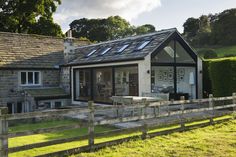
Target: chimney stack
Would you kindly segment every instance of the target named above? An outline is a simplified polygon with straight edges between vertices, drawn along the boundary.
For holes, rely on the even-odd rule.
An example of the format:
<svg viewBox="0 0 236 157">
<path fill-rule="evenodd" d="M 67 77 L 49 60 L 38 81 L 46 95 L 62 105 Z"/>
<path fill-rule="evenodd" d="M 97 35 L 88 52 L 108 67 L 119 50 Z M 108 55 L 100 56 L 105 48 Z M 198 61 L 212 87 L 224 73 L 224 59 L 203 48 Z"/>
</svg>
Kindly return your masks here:
<svg viewBox="0 0 236 157">
<path fill-rule="evenodd" d="M 72 35 L 72 30 L 70 29 L 65 33 L 67 34 L 67 38 L 73 38 Z"/>
<path fill-rule="evenodd" d="M 66 34 L 67 37 L 64 39 L 64 62 L 67 63 L 71 60 L 72 57 L 73 59 L 74 53 L 74 48 L 75 50 L 74 42 L 74 38 L 72 36 L 72 31 L 71 29 L 67 31 Z"/>
</svg>

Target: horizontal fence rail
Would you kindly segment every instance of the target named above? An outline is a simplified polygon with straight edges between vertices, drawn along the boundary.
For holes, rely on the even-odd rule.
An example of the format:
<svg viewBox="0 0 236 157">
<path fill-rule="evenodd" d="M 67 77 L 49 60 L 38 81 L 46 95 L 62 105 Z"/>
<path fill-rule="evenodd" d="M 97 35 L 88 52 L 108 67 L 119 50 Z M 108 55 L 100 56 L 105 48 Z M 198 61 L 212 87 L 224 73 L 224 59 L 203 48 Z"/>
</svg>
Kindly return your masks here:
<svg viewBox="0 0 236 157">
<path fill-rule="evenodd" d="M 165 101 L 149 102 L 145 99 L 135 102 L 131 99 L 119 105 L 107 106 L 96 106 L 92 101 L 88 102 L 88 108 L 60 109 L 62 110 L 36 112 L 10 115 L 8 114 L 7 108 L 0 108 L 0 157 L 7 157 L 8 153 L 12 153 L 26 150 L 59 144 L 62 144 L 68 142 L 83 140 L 88 140 L 88 145 L 68 150 L 42 155 L 39 156 L 62 156 L 70 154 L 93 150 L 107 146 L 116 144 L 140 137 L 136 135 L 134 136 L 97 144 L 94 141 L 96 137 L 101 137 L 121 134 L 126 133 L 141 132 L 141 138 L 145 139 L 148 137 L 153 137 L 158 135 L 167 134 L 176 131 L 180 131 L 187 130 L 193 127 L 199 126 L 203 126 L 215 123 L 214 118 L 227 114 L 229 114 L 236 111 L 236 93 L 232 93 L 234 95 L 227 97 L 214 98 L 211 94 L 208 99 L 185 100 L 183 96 L 180 101 Z M 83 115 L 87 116 L 87 124 L 78 124 L 39 129 L 20 132 L 16 132 L 8 133 L 8 121 L 24 119 L 28 119 L 50 117 L 66 116 L 67 115 Z M 58 139 L 45 142 L 31 144 L 10 148 L 8 148 L 8 139 L 10 138 L 45 133 L 50 133 L 58 131 L 68 130 L 81 128 L 82 127 L 88 127 L 88 133 L 83 136 L 74 137 L 63 139 Z M 98 125 L 109 125 L 124 122 L 130 122 L 133 121 L 140 121 L 142 125 L 141 126 L 125 129 L 118 129 L 95 134 L 94 128 Z M 174 128 L 174 129 L 165 131 L 148 133 L 149 129 L 166 125 L 180 125 L 180 128 Z M 186 126 L 186 123 L 205 119 L 209 120 L 209 124 L 197 124 L 193 126 Z M 104 119 L 96 119 L 96 115 L 103 112 L 110 112 L 109 116 Z M 153 123 L 152 120 L 156 120 Z"/>
<path fill-rule="evenodd" d="M 21 132 L 16 132 L 10 133 L 8 134 L 8 138 L 10 138 L 22 136 L 26 136 L 31 135 L 45 133 L 52 133 L 58 131 L 58 130 L 63 131 L 67 130 L 76 129 L 87 126 L 88 125 L 84 125 L 78 124 L 79 125 L 74 124 L 72 125 L 59 126 L 50 128 L 45 128 L 34 130 L 25 131 Z"/>
</svg>

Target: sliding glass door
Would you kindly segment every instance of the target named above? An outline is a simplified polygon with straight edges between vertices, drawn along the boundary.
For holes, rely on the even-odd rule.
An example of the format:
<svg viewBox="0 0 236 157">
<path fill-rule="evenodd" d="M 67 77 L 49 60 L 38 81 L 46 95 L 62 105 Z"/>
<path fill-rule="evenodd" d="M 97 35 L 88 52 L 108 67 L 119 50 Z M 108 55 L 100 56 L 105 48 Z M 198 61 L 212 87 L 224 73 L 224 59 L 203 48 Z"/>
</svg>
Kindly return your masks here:
<svg viewBox="0 0 236 157">
<path fill-rule="evenodd" d="M 75 92 L 75 98 L 78 100 L 87 101 L 91 99 L 91 73 L 90 69 L 79 69 L 75 71 L 75 87 L 76 85 Z"/>
<path fill-rule="evenodd" d="M 129 67 L 119 67 L 115 68 L 115 95 L 120 96 L 138 96 L 138 67 L 136 66 L 133 66 Z"/>
<path fill-rule="evenodd" d="M 110 98 L 112 95 L 113 89 L 112 72 L 112 68 L 98 68 L 93 70 L 93 79 L 94 89 L 93 91 L 94 101 L 99 102 L 112 102 Z"/>
<path fill-rule="evenodd" d="M 138 78 L 138 66 L 130 65 L 131 66 L 127 65 L 128 66 L 106 67 L 98 68 L 76 69 L 75 68 L 74 75 L 74 100 L 77 101 L 87 101 L 91 100 L 98 103 L 112 103 L 111 97 L 116 95 L 119 96 L 138 96 L 139 91 Z"/>
</svg>

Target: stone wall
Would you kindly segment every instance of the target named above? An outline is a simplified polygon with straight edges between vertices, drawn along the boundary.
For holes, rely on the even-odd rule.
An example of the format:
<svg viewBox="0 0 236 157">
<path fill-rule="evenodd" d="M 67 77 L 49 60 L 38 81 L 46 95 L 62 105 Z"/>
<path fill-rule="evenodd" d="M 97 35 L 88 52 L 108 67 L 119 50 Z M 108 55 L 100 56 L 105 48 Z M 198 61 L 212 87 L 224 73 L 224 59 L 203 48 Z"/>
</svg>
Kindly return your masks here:
<svg viewBox="0 0 236 157">
<path fill-rule="evenodd" d="M 70 87 L 71 86 L 70 83 L 71 83 L 70 78 L 70 67 L 61 67 L 60 74 L 60 87 L 64 89 L 69 95 L 71 90 Z"/>
<path fill-rule="evenodd" d="M 58 70 L 46 70 L 42 71 L 42 79 L 43 87 L 58 87 L 60 83 L 60 71 Z"/>
<path fill-rule="evenodd" d="M 7 102 L 11 102 L 22 101 L 23 99 L 23 97 L 19 91 L 18 93 L 18 71 L 12 70 L 0 70 L 0 102 L 1 106 L 6 106 Z"/>
<path fill-rule="evenodd" d="M 25 100 L 24 94 L 22 90 L 26 88 L 33 88 L 31 87 L 21 87 L 19 84 L 19 74 L 20 70 L 0 70 L 0 105 L 2 106 L 6 106 L 7 103 L 12 103 L 21 102 Z M 42 85 L 36 87 L 57 87 L 59 86 L 60 78 L 59 70 L 41 70 L 42 78 Z"/>
</svg>

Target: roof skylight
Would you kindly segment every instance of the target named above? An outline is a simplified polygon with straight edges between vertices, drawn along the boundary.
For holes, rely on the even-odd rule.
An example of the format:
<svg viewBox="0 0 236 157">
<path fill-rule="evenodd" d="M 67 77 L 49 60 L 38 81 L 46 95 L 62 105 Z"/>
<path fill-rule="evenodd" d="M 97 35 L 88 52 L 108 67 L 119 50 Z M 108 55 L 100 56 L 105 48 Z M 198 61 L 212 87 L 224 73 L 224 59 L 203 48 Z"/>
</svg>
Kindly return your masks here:
<svg viewBox="0 0 236 157">
<path fill-rule="evenodd" d="M 147 46 L 151 41 L 152 40 L 146 40 L 148 41 L 144 41 L 139 47 L 138 46 L 136 50 L 141 50 Z"/>
<path fill-rule="evenodd" d="M 88 54 L 87 53 L 86 57 L 89 57 L 94 54 L 97 50 L 95 49 L 93 50 Z"/>
<path fill-rule="evenodd" d="M 167 45 L 164 49 L 167 54 L 171 57 L 172 57 L 173 59 L 175 54 L 173 49 L 171 48 L 173 47 L 168 46 Z M 177 53 L 176 56 L 177 57 L 179 57 Z"/>
<path fill-rule="evenodd" d="M 124 51 L 129 45 L 130 44 L 126 44 L 122 46 L 117 52 L 118 53 L 120 53 Z"/>
<path fill-rule="evenodd" d="M 111 50 L 111 47 L 109 47 L 105 49 L 100 55 L 104 55 L 105 54 L 110 50 Z"/>
</svg>

